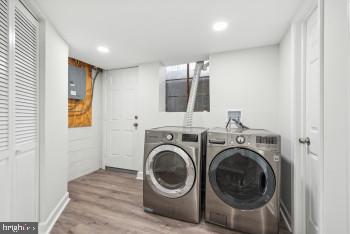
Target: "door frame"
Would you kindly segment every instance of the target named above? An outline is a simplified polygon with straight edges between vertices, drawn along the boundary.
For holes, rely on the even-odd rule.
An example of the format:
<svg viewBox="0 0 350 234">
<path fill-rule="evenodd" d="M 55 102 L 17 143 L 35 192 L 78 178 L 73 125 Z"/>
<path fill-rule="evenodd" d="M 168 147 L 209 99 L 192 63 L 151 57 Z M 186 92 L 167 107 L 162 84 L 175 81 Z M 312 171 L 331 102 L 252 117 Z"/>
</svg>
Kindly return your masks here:
<svg viewBox="0 0 350 234">
<path fill-rule="evenodd" d="M 292 26 L 293 42 L 293 64 L 294 68 L 293 95 L 293 120 L 292 124 L 293 154 L 293 159 L 292 182 L 293 186 L 292 205 L 292 214 L 293 232 L 302 234 L 306 233 L 305 200 L 305 186 L 304 182 L 305 174 L 305 150 L 303 150 L 303 146 L 298 141 L 298 137 L 305 137 L 306 127 L 306 118 L 305 114 L 306 102 L 306 89 L 305 85 L 306 79 L 305 57 L 306 53 L 306 22 L 308 18 L 317 7 L 319 21 L 320 39 L 319 37 L 320 47 L 320 114 L 321 122 L 320 126 L 321 136 L 320 146 L 321 170 L 321 192 L 320 196 L 321 204 L 320 210 L 321 214 L 320 229 L 321 234 L 323 231 L 323 222 L 324 218 L 323 211 L 323 194 L 324 182 L 323 178 L 324 174 L 323 164 L 324 160 L 324 129 L 323 113 L 324 109 L 324 93 L 323 89 L 324 85 L 323 72 L 324 62 L 323 41 L 324 15 L 323 0 L 311 0 L 303 6 L 304 7 L 296 17 Z"/>
</svg>

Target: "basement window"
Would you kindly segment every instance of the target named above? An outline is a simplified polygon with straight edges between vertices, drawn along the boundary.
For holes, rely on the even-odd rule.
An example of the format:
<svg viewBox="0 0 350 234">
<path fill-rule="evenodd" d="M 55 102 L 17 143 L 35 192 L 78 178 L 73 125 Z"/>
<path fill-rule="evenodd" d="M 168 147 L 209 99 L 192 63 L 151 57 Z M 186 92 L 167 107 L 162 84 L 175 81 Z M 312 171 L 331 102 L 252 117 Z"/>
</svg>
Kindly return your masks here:
<svg viewBox="0 0 350 234">
<path fill-rule="evenodd" d="M 184 64 L 169 66 L 166 67 L 165 72 L 165 85 L 166 101 L 165 105 L 166 112 L 186 112 L 187 106 L 188 101 L 191 88 L 192 79 L 194 74 L 196 63 L 191 63 L 187 64 Z M 199 112 L 210 111 L 209 77 L 209 66 L 206 71 L 202 71 L 200 79 L 198 85 L 195 107 L 195 112 Z"/>
</svg>

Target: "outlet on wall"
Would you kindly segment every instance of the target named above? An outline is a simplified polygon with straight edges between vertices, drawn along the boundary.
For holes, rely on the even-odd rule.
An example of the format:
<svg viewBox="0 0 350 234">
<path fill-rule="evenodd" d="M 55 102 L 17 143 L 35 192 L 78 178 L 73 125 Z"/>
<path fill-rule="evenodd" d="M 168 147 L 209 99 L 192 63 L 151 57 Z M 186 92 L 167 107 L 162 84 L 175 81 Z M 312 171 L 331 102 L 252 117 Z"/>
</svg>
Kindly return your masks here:
<svg viewBox="0 0 350 234">
<path fill-rule="evenodd" d="M 241 117 L 242 111 L 243 110 L 239 110 L 235 109 L 236 110 L 228 110 L 227 113 L 227 121 L 229 118 L 239 120 L 237 121 L 242 121 Z"/>
<path fill-rule="evenodd" d="M 231 110 L 227 110 L 226 122 L 230 119 L 235 119 L 240 122 L 242 122 L 242 110 L 238 109 L 229 109 Z M 231 123 L 230 127 L 232 127 L 236 125 Z"/>
</svg>

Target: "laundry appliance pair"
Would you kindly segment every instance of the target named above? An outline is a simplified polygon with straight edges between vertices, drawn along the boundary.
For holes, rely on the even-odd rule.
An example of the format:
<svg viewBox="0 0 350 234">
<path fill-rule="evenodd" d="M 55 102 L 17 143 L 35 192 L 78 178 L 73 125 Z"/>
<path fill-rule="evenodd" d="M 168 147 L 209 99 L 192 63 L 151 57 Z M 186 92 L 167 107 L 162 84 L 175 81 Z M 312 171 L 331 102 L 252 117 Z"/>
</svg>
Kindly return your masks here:
<svg viewBox="0 0 350 234">
<path fill-rule="evenodd" d="M 280 154 L 280 136 L 264 130 L 215 128 L 208 130 L 204 128 L 162 127 L 146 131 L 145 140 L 144 167 L 143 202 L 145 211 L 193 223 L 200 223 L 203 212 L 206 221 L 232 229 L 248 233 L 278 233 L 279 213 Z"/>
</svg>

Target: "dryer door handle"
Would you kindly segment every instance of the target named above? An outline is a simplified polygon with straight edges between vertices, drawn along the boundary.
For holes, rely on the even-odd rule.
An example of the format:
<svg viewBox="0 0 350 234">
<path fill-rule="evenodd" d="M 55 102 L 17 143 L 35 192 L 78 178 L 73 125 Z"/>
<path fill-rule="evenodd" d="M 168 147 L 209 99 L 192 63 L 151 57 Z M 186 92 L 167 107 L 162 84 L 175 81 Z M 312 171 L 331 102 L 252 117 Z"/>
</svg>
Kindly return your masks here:
<svg viewBox="0 0 350 234">
<path fill-rule="evenodd" d="M 259 184 L 260 193 L 263 194 L 265 193 L 267 184 L 266 181 L 266 176 L 264 172 L 263 171 L 260 175 L 260 179 Z"/>
</svg>

